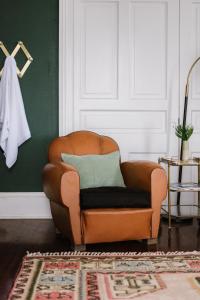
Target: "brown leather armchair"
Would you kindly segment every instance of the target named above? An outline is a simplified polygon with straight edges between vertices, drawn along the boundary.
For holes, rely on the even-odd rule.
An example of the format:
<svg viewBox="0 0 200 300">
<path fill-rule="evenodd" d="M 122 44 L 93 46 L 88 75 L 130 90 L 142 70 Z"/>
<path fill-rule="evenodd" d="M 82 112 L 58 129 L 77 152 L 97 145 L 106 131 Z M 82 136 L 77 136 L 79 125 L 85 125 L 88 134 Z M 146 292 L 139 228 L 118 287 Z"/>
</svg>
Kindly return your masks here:
<svg viewBox="0 0 200 300">
<path fill-rule="evenodd" d="M 147 208 L 100 208 L 86 209 L 82 210 L 80 206 L 80 194 L 79 175 L 76 169 L 72 166 L 61 161 L 61 152 L 78 155 L 95 154 L 107 154 L 119 150 L 117 143 L 109 137 L 99 135 L 93 132 L 87 131 L 78 131 L 65 136 L 57 138 L 50 144 L 48 155 L 49 163 L 44 167 L 43 174 L 43 185 L 45 194 L 49 198 L 53 219 L 56 227 L 62 234 L 70 239 L 76 249 L 86 244 L 93 243 L 143 239 L 147 239 L 149 242 L 156 241 L 160 222 L 160 213 L 162 201 L 165 199 L 167 191 L 167 181 L 164 169 L 157 163 L 146 161 L 131 161 L 121 163 L 121 169 L 125 184 L 129 188 L 150 192 L 150 198 L 151 207 Z"/>
</svg>

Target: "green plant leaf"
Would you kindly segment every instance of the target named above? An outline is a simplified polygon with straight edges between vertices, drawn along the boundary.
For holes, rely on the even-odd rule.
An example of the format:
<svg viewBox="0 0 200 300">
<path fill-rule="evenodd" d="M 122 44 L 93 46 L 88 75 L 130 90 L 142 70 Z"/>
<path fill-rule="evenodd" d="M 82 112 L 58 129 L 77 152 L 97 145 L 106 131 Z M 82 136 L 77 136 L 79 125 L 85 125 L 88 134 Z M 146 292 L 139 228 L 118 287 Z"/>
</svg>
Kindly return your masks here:
<svg viewBox="0 0 200 300">
<path fill-rule="evenodd" d="M 193 131 L 194 129 L 192 125 L 188 125 L 184 126 L 180 124 L 178 124 L 175 128 L 175 132 L 176 136 L 184 141 L 186 141 L 190 138 L 193 133 Z"/>
</svg>

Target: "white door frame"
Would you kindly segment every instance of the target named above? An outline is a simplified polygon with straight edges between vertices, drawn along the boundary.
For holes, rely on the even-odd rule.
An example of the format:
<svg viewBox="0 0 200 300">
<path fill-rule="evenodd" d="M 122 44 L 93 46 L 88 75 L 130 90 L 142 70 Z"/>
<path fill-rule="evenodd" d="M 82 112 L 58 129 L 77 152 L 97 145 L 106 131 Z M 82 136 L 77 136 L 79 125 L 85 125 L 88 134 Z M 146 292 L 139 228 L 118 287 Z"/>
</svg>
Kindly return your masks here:
<svg viewBox="0 0 200 300">
<path fill-rule="evenodd" d="M 74 61 L 73 56 L 74 51 L 73 32 L 74 30 L 73 25 L 73 20 L 74 0 L 59 0 L 59 136 L 64 135 L 72 131 L 73 131 L 73 69 Z"/>
</svg>

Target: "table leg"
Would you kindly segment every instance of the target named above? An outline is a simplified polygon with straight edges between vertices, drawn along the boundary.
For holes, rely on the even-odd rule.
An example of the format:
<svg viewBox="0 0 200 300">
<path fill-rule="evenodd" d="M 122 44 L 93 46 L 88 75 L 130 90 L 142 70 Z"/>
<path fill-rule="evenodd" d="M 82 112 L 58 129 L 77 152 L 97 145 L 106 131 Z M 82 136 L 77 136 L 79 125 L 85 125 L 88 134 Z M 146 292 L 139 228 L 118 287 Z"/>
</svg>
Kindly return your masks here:
<svg viewBox="0 0 200 300">
<path fill-rule="evenodd" d="M 168 228 L 171 229 L 171 204 L 170 189 L 170 166 L 168 163 Z"/>
<path fill-rule="evenodd" d="M 200 192 L 198 192 L 198 218 L 200 218 Z M 198 165 L 198 184 L 200 184 L 200 165 Z"/>
</svg>

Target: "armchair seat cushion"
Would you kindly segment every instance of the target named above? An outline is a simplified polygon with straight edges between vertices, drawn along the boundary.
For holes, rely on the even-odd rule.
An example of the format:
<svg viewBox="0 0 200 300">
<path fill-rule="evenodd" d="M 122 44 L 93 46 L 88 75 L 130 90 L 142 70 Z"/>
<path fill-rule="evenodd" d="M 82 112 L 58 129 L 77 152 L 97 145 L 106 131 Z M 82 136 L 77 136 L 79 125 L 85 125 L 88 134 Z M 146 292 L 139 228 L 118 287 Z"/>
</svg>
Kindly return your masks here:
<svg viewBox="0 0 200 300">
<path fill-rule="evenodd" d="M 149 192 L 143 191 L 136 191 L 132 189 L 128 188 L 120 187 L 99 187 L 97 188 L 89 188 L 80 190 L 80 203 L 81 209 L 105 208 L 151 208 L 151 196 Z"/>
</svg>

